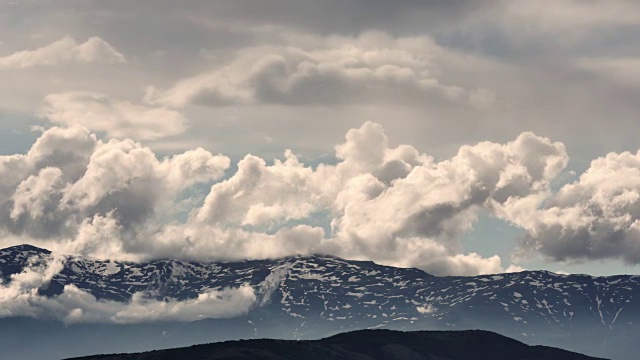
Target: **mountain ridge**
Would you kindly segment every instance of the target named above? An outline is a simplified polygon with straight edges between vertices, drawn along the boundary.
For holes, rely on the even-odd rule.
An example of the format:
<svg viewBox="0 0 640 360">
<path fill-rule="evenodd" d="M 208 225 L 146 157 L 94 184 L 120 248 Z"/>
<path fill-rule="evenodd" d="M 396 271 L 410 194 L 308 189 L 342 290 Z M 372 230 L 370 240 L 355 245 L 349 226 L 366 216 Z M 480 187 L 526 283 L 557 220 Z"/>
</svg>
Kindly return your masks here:
<svg viewBox="0 0 640 360">
<path fill-rule="evenodd" d="M 305 258 L 329 258 L 356 263 L 364 263 L 396 268 L 420 271 L 429 276 L 442 278 L 455 277 L 473 277 L 479 275 L 435 275 L 416 267 L 401 267 L 389 265 L 383 265 L 370 260 L 359 260 L 349 259 L 333 255 L 320 253 L 291 255 L 282 257 L 253 259 L 239 260 L 231 260 L 227 259 L 200 261 L 197 260 L 165 258 L 151 259 L 144 261 L 109 260 L 111 259 L 104 260 L 78 255 L 59 253 L 59 255 L 66 257 L 74 257 L 97 261 L 111 261 L 129 264 L 140 264 L 156 262 L 173 261 L 207 263 L 233 263 L 249 261 L 282 260 L 291 260 Z M 481 275 L 495 275 L 521 273 L 545 273 L 560 276 L 582 276 L 594 278 L 607 278 L 623 276 L 640 276 L 640 274 L 622 274 L 600 275 L 595 275 L 584 273 L 572 273 L 556 272 L 544 269 L 523 269 L 525 270 L 493 273 L 487 273 Z M 0 248 L 0 252 L 5 251 L 32 251 L 47 254 L 53 254 L 54 252 L 50 250 L 29 244 L 25 243 L 4 248 Z"/>
<path fill-rule="evenodd" d="M 191 344 L 192 339 L 205 342 L 238 338 L 276 337 L 286 339 L 316 339 L 347 331 L 371 328 L 383 328 L 409 331 L 424 330 L 486 329 L 530 343 L 558 346 L 583 353 L 602 356 L 611 351 L 622 354 L 615 359 L 627 359 L 636 342 L 628 335 L 640 332 L 640 275 L 599 276 L 558 274 L 546 271 L 527 271 L 515 273 L 438 277 L 417 269 L 382 266 L 369 261 L 352 261 L 335 257 L 297 256 L 280 259 L 200 263 L 177 260 L 159 260 L 138 263 L 94 260 L 76 256 L 67 256 L 60 259 L 59 268 L 47 283 L 38 289 L 39 296 L 61 302 L 68 288 L 92 298 L 92 305 L 79 312 L 83 317 L 70 318 L 73 307 L 62 317 L 54 312 L 42 312 L 41 316 L 57 321 L 72 321 L 65 325 L 69 331 L 91 326 L 75 323 L 108 322 L 111 330 L 122 326 L 157 328 L 163 327 L 163 317 L 145 318 L 129 311 L 132 304 L 136 311 L 158 305 L 198 301 L 204 295 L 223 298 L 250 288 L 255 298 L 245 309 L 228 318 L 223 316 L 209 320 L 191 317 L 174 317 L 164 322 L 189 322 L 179 326 L 185 333 L 162 330 L 159 336 L 164 338 L 166 331 L 176 341 L 162 342 L 174 347 Z M 31 246 L 0 249 L 0 276 L 5 284 L 10 284 L 14 275 L 32 266 L 49 262 L 56 254 Z M 93 308 L 104 308 L 106 304 L 119 307 L 119 312 L 91 317 Z M 124 318 L 119 313 L 134 315 Z"/>
</svg>

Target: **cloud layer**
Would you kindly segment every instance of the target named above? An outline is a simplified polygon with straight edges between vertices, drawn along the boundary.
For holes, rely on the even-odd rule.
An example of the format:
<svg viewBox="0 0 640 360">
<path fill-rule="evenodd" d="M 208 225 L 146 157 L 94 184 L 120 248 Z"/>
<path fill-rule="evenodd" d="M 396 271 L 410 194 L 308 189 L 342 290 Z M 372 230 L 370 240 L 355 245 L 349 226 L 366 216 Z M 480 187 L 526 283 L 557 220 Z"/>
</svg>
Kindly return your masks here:
<svg viewBox="0 0 640 360">
<path fill-rule="evenodd" d="M 501 218 L 528 231 L 520 251 L 536 251 L 556 261 L 615 258 L 634 264 L 640 262 L 638 223 L 640 200 L 640 154 L 613 153 L 593 161 L 589 169 L 577 179 L 555 190 L 569 159 L 564 144 L 527 132 L 504 144 L 485 142 L 461 147 L 453 158 L 438 161 L 408 145 L 391 146 L 380 124 L 369 122 L 347 132 L 344 142 L 335 146 L 336 163 L 307 166 L 291 150 L 272 162 L 250 154 L 241 159 L 233 173 L 225 173 L 231 165 L 228 157 L 199 149 L 160 159 L 150 149 L 130 140 L 102 140 L 79 126 L 47 129 L 25 155 L 0 156 L 0 185 L 2 246 L 26 242 L 67 253 L 103 258 L 134 260 L 173 257 L 202 260 L 222 259 L 273 258 L 296 254 L 326 253 L 353 259 L 369 259 L 383 264 L 418 267 L 439 275 L 491 273 L 503 271 L 509 266 L 508 259 L 465 252 L 460 238 L 471 231 L 480 214 Z"/>
<path fill-rule="evenodd" d="M 111 136 L 148 140 L 156 151 L 176 151 L 211 143 L 226 153 L 250 152 L 270 159 L 276 156 L 272 149 L 289 148 L 315 156 L 329 148 L 340 134 L 368 119 L 380 123 L 397 142 L 410 143 L 436 157 L 450 157 L 459 146 L 486 140 L 503 143 L 528 130 L 564 142 L 571 150 L 576 168 L 582 170 L 591 159 L 612 151 L 635 151 L 638 145 L 634 135 L 638 130 L 637 86 L 639 5 L 628 1 L 461 1 L 449 2 L 357 0 L 329 1 L 317 4 L 312 1 L 264 0 L 259 4 L 243 0 L 193 1 L 178 5 L 165 1 L 134 4 L 94 3 L 52 6 L 6 5 L 0 17 L 2 76 L 0 99 L 3 147 L 9 152 L 25 149 L 27 136 L 11 137 L 11 129 L 24 133 L 36 120 L 23 121 L 48 95 L 60 101 L 49 105 L 58 124 L 76 123 Z M 95 122 L 79 116 L 83 109 L 74 106 L 83 102 L 100 113 Z M 163 107 L 177 108 L 190 121 L 186 129 L 179 115 Z M 602 119 L 607 119 L 607 135 L 601 136 Z M 128 111 L 146 120 L 138 124 Z M 102 94 L 97 102 L 85 94 Z M 578 136 L 574 133 L 577 126 L 586 130 Z M 146 106 L 139 105 L 146 89 Z M 135 124 L 145 130 L 140 133 L 132 130 Z"/>
<path fill-rule="evenodd" d="M 50 121 L 56 124 L 67 125 L 79 125 L 94 131 L 102 131 L 113 137 L 123 138 L 128 137 L 139 140 L 152 140 L 182 133 L 186 128 L 187 119 L 179 112 L 161 107 L 152 107 L 134 104 L 130 102 L 111 98 L 103 94 L 91 92 L 68 92 L 47 95 L 44 100 L 45 104 L 41 114 Z"/>
<path fill-rule="evenodd" d="M 79 43 L 74 39 L 67 36 L 48 45 L 32 50 L 23 50 L 0 58 L 0 69 L 23 69 L 38 66 L 51 66 L 65 64 L 85 64 L 94 63 L 109 64 L 126 63 L 125 57 L 104 40 L 98 37 L 90 37 L 85 43 Z"/>
<path fill-rule="evenodd" d="M 441 56 L 446 51 L 427 36 L 394 38 L 383 32 L 367 32 L 356 38 L 337 36 L 323 38 L 309 35 L 287 34 L 285 44 L 244 48 L 236 54 L 234 59 L 210 72 L 206 72 L 178 81 L 173 87 L 163 90 L 150 88 L 146 97 L 147 102 L 179 107 L 190 105 L 220 106 L 256 103 L 295 105 L 353 105 L 374 100 L 388 102 L 416 102 L 428 99 L 482 107 L 491 105 L 495 95 L 487 89 L 477 88 L 468 89 L 452 84 L 442 83 L 436 74 L 439 70 L 432 60 Z"/>
</svg>

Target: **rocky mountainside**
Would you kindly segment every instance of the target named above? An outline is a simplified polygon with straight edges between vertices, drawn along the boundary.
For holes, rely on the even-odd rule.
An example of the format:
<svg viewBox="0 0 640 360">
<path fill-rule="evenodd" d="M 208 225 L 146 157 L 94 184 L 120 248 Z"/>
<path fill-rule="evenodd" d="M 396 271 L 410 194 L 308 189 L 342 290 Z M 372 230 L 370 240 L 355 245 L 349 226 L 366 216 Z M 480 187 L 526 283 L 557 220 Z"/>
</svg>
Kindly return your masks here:
<svg viewBox="0 0 640 360">
<path fill-rule="evenodd" d="M 588 360 L 596 358 L 549 347 L 539 346 L 530 346 L 503 336 L 485 331 L 437 331 L 403 332 L 384 330 L 362 330 L 313 341 L 255 340 L 234 341 L 134 354 L 99 355 L 81 358 L 83 360 L 160 360 L 183 359 L 220 360 L 226 359 L 243 360 L 281 360 L 285 359 L 326 360 L 490 360 L 499 359 L 522 360 Z"/>
<path fill-rule="evenodd" d="M 169 332 L 174 341 L 162 341 L 162 347 L 190 345 L 195 338 L 207 342 L 238 338 L 252 338 L 315 339 L 350 330 L 383 328 L 402 330 L 436 330 L 481 329 L 492 330 L 528 343 L 556 346 L 588 354 L 624 359 L 632 354 L 640 320 L 640 276 L 595 277 L 584 275 L 562 275 L 544 271 L 536 271 L 468 277 L 435 277 L 420 270 L 383 266 L 370 262 L 352 261 L 326 256 L 300 256 L 275 260 L 205 263 L 165 260 L 142 263 L 99 261 L 77 257 L 65 257 L 60 270 L 37 291 L 41 296 L 55 297 L 62 293 L 65 285 L 73 285 L 102 301 L 129 302 L 134 294 L 164 301 L 181 301 L 196 298 L 205 291 L 237 287 L 247 284 L 254 289 L 257 299 L 247 314 L 229 319 L 207 320 L 181 326 L 180 332 L 163 330 L 163 337 Z M 52 255 L 46 250 L 25 245 L 0 250 L 0 275 L 5 283 L 10 283 L 13 274 L 21 273 L 25 268 L 49 261 Z M 113 351 L 134 351 L 138 349 L 114 348 Z M 65 326 L 67 333 L 81 326 Z M 111 331 L 113 336 L 127 331 Z M 225 332 L 217 330 L 224 323 Z"/>
</svg>

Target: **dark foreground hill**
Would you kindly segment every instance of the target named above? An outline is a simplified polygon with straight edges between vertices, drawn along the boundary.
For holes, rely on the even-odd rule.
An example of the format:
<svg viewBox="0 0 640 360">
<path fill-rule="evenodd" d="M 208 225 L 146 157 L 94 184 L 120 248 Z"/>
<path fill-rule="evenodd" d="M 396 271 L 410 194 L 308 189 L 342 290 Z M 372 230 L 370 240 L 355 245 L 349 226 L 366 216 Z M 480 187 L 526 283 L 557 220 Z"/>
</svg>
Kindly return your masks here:
<svg viewBox="0 0 640 360">
<path fill-rule="evenodd" d="M 284 340 L 249 340 L 233 341 L 133 354 L 102 355 L 78 358 L 84 360 L 205 360 L 291 360 L 295 359 L 314 360 L 336 360 L 340 359 L 375 360 L 486 360 L 504 359 L 517 360 L 586 360 L 595 358 L 555 348 L 540 346 L 530 346 L 515 340 L 491 332 L 478 330 L 458 331 L 426 331 L 406 332 L 386 330 L 364 330 L 341 334 L 319 340 L 306 341 Z"/>
</svg>

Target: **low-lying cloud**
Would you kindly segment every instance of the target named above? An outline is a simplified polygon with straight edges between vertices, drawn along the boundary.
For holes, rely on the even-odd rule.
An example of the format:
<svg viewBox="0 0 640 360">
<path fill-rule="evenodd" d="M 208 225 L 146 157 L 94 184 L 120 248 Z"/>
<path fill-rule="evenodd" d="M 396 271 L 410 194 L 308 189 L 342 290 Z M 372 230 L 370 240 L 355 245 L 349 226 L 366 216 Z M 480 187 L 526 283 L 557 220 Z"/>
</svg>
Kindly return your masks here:
<svg viewBox="0 0 640 360">
<path fill-rule="evenodd" d="M 237 288 L 227 288 L 220 290 L 209 290 L 200 294 L 197 298 L 184 300 L 157 300 L 144 293 L 135 293 L 128 302 L 98 300 L 91 294 L 73 285 L 66 285 L 61 294 L 49 297 L 38 294 L 38 289 L 48 283 L 63 267 L 64 257 L 54 256 L 50 260 L 28 266 L 20 273 L 12 275 L 8 283 L 0 286 L 0 317 L 30 317 L 40 319 L 58 320 L 67 324 L 84 323 L 109 323 L 124 324 L 169 321 L 187 322 L 210 318 L 228 318 L 238 316 L 246 313 L 259 303 L 254 289 L 248 285 L 243 285 Z"/>
</svg>

